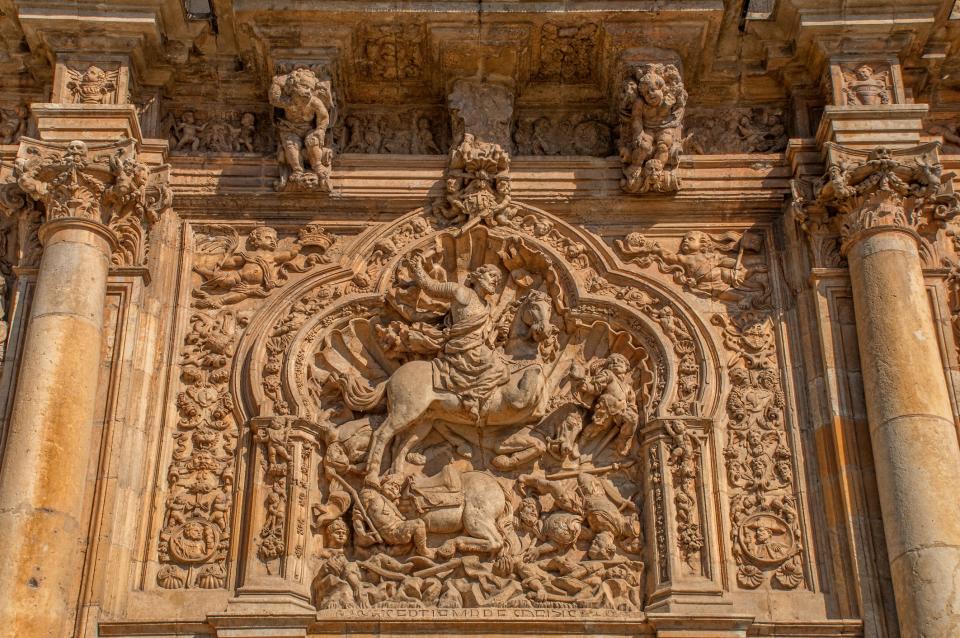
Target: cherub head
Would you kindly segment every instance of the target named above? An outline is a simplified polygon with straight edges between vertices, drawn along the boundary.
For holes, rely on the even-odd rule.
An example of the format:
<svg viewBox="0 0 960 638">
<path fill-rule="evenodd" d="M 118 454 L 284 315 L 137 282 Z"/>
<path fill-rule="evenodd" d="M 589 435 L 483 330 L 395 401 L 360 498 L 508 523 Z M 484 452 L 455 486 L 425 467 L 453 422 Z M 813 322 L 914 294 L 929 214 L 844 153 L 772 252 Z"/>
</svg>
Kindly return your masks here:
<svg viewBox="0 0 960 638">
<path fill-rule="evenodd" d="M 638 86 L 641 98 L 648 104 L 652 106 L 659 106 L 664 100 L 665 82 L 661 75 L 652 70 L 647 70 L 638 80 Z"/>
<path fill-rule="evenodd" d="M 422 132 L 429 131 L 430 127 L 430 121 L 425 117 L 419 118 L 417 123 L 418 129 Z"/>
<path fill-rule="evenodd" d="M 94 65 L 89 67 L 82 77 L 83 81 L 92 84 L 101 84 L 106 82 L 107 77 L 104 70 Z"/>
<path fill-rule="evenodd" d="M 181 116 L 182 122 L 188 124 L 195 124 L 195 114 L 191 111 L 185 111 Z"/>
<path fill-rule="evenodd" d="M 495 266 L 490 264 L 483 264 L 468 275 L 466 282 L 483 295 L 490 295 L 496 292 L 496 290 L 500 283 L 502 276 L 499 269 Z"/>
<path fill-rule="evenodd" d="M 684 236 L 680 245 L 680 251 L 684 254 L 692 254 L 700 252 L 708 252 L 712 243 L 707 235 L 700 231 L 689 231 Z"/>
<path fill-rule="evenodd" d="M 265 250 L 272 251 L 276 249 L 278 244 L 277 235 L 276 231 L 272 228 L 264 226 L 260 226 L 255 228 L 251 231 L 247 240 L 248 247 L 252 250 Z"/>
<path fill-rule="evenodd" d="M 240 122 L 242 126 L 247 127 L 253 127 L 255 124 L 255 115 L 250 112 L 245 112 L 241 117 Z"/>
<path fill-rule="evenodd" d="M 874 71 L 871 66 L 865 64 L 858 67 L 857 68 L 854 73 L 857 80 L 862 81 L 866 81 L 872 78 Z"/>
</svg>

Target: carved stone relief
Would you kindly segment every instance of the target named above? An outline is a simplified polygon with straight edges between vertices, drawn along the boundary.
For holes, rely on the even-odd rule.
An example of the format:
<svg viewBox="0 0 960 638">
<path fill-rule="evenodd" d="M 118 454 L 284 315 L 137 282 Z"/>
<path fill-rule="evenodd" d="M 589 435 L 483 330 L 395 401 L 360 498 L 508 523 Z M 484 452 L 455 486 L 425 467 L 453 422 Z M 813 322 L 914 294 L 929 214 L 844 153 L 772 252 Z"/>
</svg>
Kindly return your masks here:
<svg viewBox="0 0 960 638">
<path fill-rule="evenodd" d="M 449 144 L 449 136 L 446 114 L 437 109 L 394 109 L 389 112 L 373 112 L 356 109 L 350 111 L 331 131 L 335 146 L 340 153 L 419 154 L 445 154 Z"/>
<path fill-rule="evenodd" d="M 21 145 L 14 168 L 14 176 L 19 187 L 32 200 L 42 203 L 46 222 L 63 218 L 78 218 L 106 225 L 116 235 L 117 245 L 112 258 L 115 265 L 142 265 L 145 258 L 145 238 L 148 228 L 170 204 L 170 192 L 167 186 L 167 167 L 150 168 L 138 160 L 134 140 L 128 139 L 112 144 L 97 145 L 90 149 L 83 141 L 73 141 L 66 144 L 51 143 L 29 140 Z"/>
<path fill-rule="evenodd" d="M 778 107 L 761 107 L 751 108 L 743 107 L 692 113 L 687 117 L 687 128 L 689 135 L 685 150 L 690 153 L 703 154 L 738 153 L 771 153 L 784 151 L 787 142 L 786 117 L 783 109 Z"/>
<path fill-rule="evenodd" d="M 614 154 L 613 137 L 614 128 L 609 113 L 604 112 L 582 113 L 539 113 L 535 115 L 521 115 L 517 120 L 513 135 L 517 155 L 584 155 L 604 157 Z"/>
<path fill-rule="evenodd" d="M 680 189 L 680 180 L 676 172 L 683 149 L 683 121 L 687 96 L 679 70 L 672 64 L 650 63 L 631 68 L 627 77 L 623 82 L 619 101 L 620 125 L 620 157 L 623 163 L 623 175 L 620 188 L 629 193 L 661 192 L 670 193 Z"/>
<path fill-rule="evenodd" d="M 507 150 L 511 149 L 511 136 L 514 102 L 514 94 L 508 87 L 497 84 L 468 80 L 456 80 L 448 96 L 454 144 L 459 144 L 464 138 L 465 134 L 470 134 L 480 141 L 494 143 Z"/>
<path fill-rule="evenodd" d="M 29 121 L 29 106 L 22 104 L 12 108 L 6 108 L 0 109 L 0 144 L 15 144 L 26 134 Z"/>
<path fill-rule="evenodd" d="M 246 327 L 252 312 L 248 300 L 261 300 L 287 283 L 290 273 L 301 273 L 329 260 L 328 251 L 334 250 L 335 240 L 317 224 L 307 224 L 296 236 L 279 240 L 275 229 L 264 226 L 253 228 L 242 243 L 237 230 L 228 226 L 212 226 L 197 236 L 193 271 L 196 277 L 188 329 L 179 361 L 183 388 L 176 400 L 178 419 L 173 436 L 175 447 L 167 473 L 167 494 L 162 528 L 159 535 L 157 584 L 166 589 L 195 588 L 213 589 L 225 587 L 233 518 L 233 490 L 236 479 L 236 454 L 240 433 L 234 414 L 234 397 L 228 387 L 230 367 L 238 340 Z M 273 462 L 269 469 L 281 480 L 282 453 L 278 451 L 276 427 L 268 423 L 255 431 L 257 440 L 273 446 L 268 456 Z M 272 551 L 268 540 L 263 551 Z"/>
<path fill-rule="evenodd" d="M 275 147 L 269 131 L 264 129 L 265 115 L 246 111 L 240 111 L 221 113 L 203 113 L 188 109 L 175 111 L 168 111 L 161 123 L 161 135 L 168 139 L 171 152 L 188 154 L 197 153 L 262 153 L 269 152 Z"/>
<path fill-rule="evenodd" d="M 855 65 L 840 65 L 843 81 L 842 98 L 841 105 L 860 105 L 873 106 L 894 103 L 893 92 L 893 82 L 889 65 L 874 65 L 864 63 Z"/>
<path fill-rule="evenodd" d="M 270 104 L 283 112 L 276 121 L 277 151 L 282 174 L 276 186 L 278 190 L 307 191 L 317 190 L 327 193 L 330 189 L 330 177 L 333 155 L 327 136 L 334 104 L 330 80 L 320 80 L 312 69 L 296 68 L 291 71 L 274 76 L 268 94 Z"/>
<path fill-rule="evenodd" d="M 123 100 L 118 99 L 119 81 L 119 70 L 105 70 L 96 65 L 91 65 L 82 69 L 65 67 L 65 71 L 68 78 L 66 85 L 73 103 L 84 104 L 117 104 Z"/>
<path fill-rule="evenodd" d="M 590 79 L 594 68 L 597 49 L 597 42 L 600 30 L 598 26 L 592 23 L 572 25 L 565 25 L 554 23 L 545 23 L 540 32 L 540 47 L 539 66 L 536 76 L 537 80 L 573 82 L 582 82 Z"/>
<path fill-rule="evenodd" d="M 361 48 L 362 56 L 358 62 L 361 75 L 366 78 L 380 80 L 416 80 L 422 76 L 422 53 L 421 48 L 424 41 L 424 31 L 422 27 L 415 25 L 386 24 L 369 27 L 363 36 L 363 43 Z"/>
</svg>

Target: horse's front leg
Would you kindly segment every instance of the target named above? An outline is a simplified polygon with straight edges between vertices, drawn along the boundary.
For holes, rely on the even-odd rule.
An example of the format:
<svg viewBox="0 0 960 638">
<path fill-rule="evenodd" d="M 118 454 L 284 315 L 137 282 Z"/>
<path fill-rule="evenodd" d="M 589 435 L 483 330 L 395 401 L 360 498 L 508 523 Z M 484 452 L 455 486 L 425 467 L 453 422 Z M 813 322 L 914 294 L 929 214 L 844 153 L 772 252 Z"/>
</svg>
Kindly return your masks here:
<svg viewBox="0 0 960 638">
<path fill-rule="evenodd" d="M 411 463 L 418 465 L 424 465 L 426 460 L 422 457 L 412 461 L 408 458 L 412 449 L 420 442 L 427 437 L 433 428 L 433 424 L 429 419 L 422 420 L 413 427 L 400 446 L 393 460 L 392 467 L 393 471 L 401 474 L 406 473 L 407 465 Z"/>
</svg>

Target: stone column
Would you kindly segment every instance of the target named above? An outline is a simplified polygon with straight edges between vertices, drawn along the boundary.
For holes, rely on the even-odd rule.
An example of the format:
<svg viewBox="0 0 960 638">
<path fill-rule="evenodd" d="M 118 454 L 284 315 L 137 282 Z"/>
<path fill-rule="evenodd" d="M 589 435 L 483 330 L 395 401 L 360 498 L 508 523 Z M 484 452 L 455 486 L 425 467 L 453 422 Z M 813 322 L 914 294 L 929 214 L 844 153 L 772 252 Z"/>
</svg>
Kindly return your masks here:
<svg viewBox="0 0 960 638">
<path fill-rule="evenodd" d="M 869 152 L 847 149 L 827 143 L 829 177 L 817 200 L 839 222 L 844 251 L 849 263 L 868 416 L 886 538 L 901 631 L 904 637 L 960 637 L 960 500 L 955 492 L 960 484 L 960 451 L 918 250 L 920 239 L 916 228 L 940 204 L 939 214 L 956 208 L 956 201 L 942 193 L 935 145 L 898 151 L 879 149 Z"/>
<path fill-rule="evenodd" d="M 0 537 L 4 542 L 0 571 L 0 625 L 10 635 L 57 638 L 72 635 L 71 621 L 77 604 L 88 524 L 83 515 L 88 472 L 93 457 L 91 430 L 94 417 L 103 335 L 103 318 L 108 273 L 117 239 L 113 228 L 142 229 L 141 217 L 150 206 L 147 194 L 150 171 L 137 161 L 134 139 L 89 148 L 83 141 L 63 143 L 24 139 L 21 144 L 14 176 L 24 194 L 42 205 L 46 217 L 39 234 L 43 250 L 24 343 L 0 479 Z"/>
</svg>

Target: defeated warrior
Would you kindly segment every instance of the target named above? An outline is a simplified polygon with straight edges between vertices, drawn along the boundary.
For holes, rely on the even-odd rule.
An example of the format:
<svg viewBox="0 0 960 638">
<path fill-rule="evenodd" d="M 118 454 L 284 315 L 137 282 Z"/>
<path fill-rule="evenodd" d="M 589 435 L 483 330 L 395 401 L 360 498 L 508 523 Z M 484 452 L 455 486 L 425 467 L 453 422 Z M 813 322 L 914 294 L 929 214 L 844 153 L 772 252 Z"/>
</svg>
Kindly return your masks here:
<svg viewBox="0 0 960 638">
<path fill-rule="evenodd" d="M 427 546 L 427 534 L 426 525 L 422 519 L 407 520 L 399 510 L 398 505 L 402 489 L 407 478 L 399 474 L 387 474 L 381 480 L 379 486 L 369 480 L 359 495 L 361 504 L 370 522 L 375 529 L 367 531 L 363 513 L 358 507 L 353 509 L 353 520 L 358 546 L 368 547 L 381 541 L 390 546 L 406 546 L 412 543 L 417 554 L 431 559 L 435 558 L 435 551 Z"/>
</svg>

